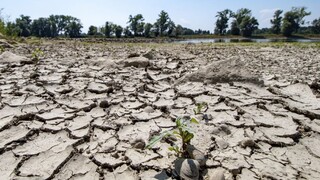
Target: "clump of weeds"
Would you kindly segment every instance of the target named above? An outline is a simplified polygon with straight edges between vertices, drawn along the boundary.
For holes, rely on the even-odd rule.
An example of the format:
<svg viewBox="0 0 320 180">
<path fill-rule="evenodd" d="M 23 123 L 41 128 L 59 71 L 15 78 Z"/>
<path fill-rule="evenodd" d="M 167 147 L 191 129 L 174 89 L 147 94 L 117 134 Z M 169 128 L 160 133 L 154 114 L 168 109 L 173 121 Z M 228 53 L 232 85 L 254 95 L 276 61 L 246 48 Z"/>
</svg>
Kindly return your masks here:
<svg viewBox="0 0 320 180">
<path fill-rule="evenodd" d="M 44 55 L 44 52 L 38 48 L 36 48 L 32 53 L 31 55 L 32 59 L 35 63 L 38 63 L 43 55 Z"/>
<path fill-rule="evenodd" d="M 170 147 L 169 146 L 169 150 L 175 152 L 178 157 L 182 157 L 186 158 L 188 156 L 187 147 L 190 143 L 193 138 L 194 138 L 194 134 L 195 134 L 191 128 L 191 124 L 199 124 L 198 120 L 194 118 L 177 118 L 175 122 L 176 126 L 170 130 L 167 130 L 163 132 L 159 135 L 153 137 L 149 142 L 146 147 L 148 149 L 152 148 L 152 147 L 163 139 L 170 136 L 174 136 L 175 137 L 181 141 L 181 146 L 179 146 L 175 144 Z"/>
</svg>

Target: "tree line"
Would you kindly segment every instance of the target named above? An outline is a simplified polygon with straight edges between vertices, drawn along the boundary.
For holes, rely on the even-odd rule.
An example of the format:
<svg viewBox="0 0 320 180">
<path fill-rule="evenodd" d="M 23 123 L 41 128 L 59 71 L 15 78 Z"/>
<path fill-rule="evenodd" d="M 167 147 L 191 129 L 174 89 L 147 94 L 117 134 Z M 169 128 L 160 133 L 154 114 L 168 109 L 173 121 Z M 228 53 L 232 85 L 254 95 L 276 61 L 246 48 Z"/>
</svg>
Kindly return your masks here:
<svg viewBox="0 0 320 180">
<path fill-rule="evenodd" d="M 59 15 L 52 15 L 47 18 L 41 18 L 43 17 L 37 19 L 31 20 L 30 16 L 21 15 L 19 18 L 16 18 L 15 22 L 7 22 L 6 24 L 1 21 L 3 25 L 2 30 L 0 27 L 0 32 L 6 35 L 11 36 L 15 36 L 26 37 L 30 36 L 43 37 L 55 37 L 63 35 L 70 37 L 79 37 L 81 34 L 81 30 L 83 27 L 80 20 L 76 18 L 71 16 Z"/>
<path fill-rule="evenodd" d="M 100 36 L 104 35 L 105 37 L 109 37 L 113 36 L 118 37 L 124 36 L 125 37 L 160 37 L 164 36 L 175 37 L 181 35 L 207 34 L 210 34 L 210 31 L 201 30 L 201 29 L 195 31 L 191 29 L 177 25 L 172 21 L 167 12 L 161 11 L 156 22 L 152 24 L 144 22 L 144 18 L 142 14 L 130 15 L 127 22 L 128 26 L 124 27 L 124 28 L 119 25 L 113 23 L 109 21 L 106 22 L 104 26 L 99 27 L 91 25 L 89 28 L 87 35 L 92 36 Z"/>
<path fill-rule="evenodd" d="M 259 24 L 256 18 L 252 16 L 250 9 L 244 8 L 239 9 L 237 12 L 232 12 L 231 10 L 227 9 L 217 13 L 216 18 L 217 16 L 216 24 L 215 22 L 216 27 L 214 31 L 215 34 L 224 35 L 224 34 L 241 35 L 246 37 L 250 37 L 254 32 L 257 34 L 261 33 L 277 34 L 281 34 L 285 36 L 292 36 L 293 33 L 297 33 L 306 34 L 304 33 L 313 34 L 320 34 L 320 18 L 313 20 L 311 26 L 305 27 L 300 27 L 305 24 L 304 18 L 312 13 L 311 12 L 307 12 L 306 7 L 293 7 L 290 11 L 285 12 L 282 17 L 283 10 L 276 10 L 270 22 L 272 24 L 271 28 L 258 29 Z M 228 24 L 230 19 L 232 19 L 230 29 L 228 29 Z"/>
<path fill-rule="evenodd" d="M 210 31 L 202 30 L 193 30 L 174 23 L 167 12 L 161 11 L 155 23 L 146 23 L 142 14 L 130 15 L 126 27 L 121 26 L 108 21 L 106 21 L 104 25 L 99 27 L 91 25 L 87 33 L 82 33 L 82 29 L 83 27 L 80 19 L 71 16 L 61 15 L 51 15 L 46 18 L 41 17 L 33 20 L 28 16 L 22 15 L 13 22 L 5 22 L 3 16 L 1 15 L 2 9 L 0 9 L 0 33 L 10 36 L 17 36 L 26 37 L 30 36 L 43 37 L 53 37 L 64 36 L 73 38 L 74 37 L 80 37 L 84 35 L 93 36 L 118 37 L 160 37 L 164 36 L 175 37 L 182 35 L 210 34 Z M 254 33 L 265 33 L 282 34 L 285 36 L 290 36 L 294 33 L 309 33 L 320 34 L 320 18 L 313 20 L 312 25 L 307 27 L 303 26 L 305 22 L 304 18 L 312 13 L 311 12 L 307 12 L 305 7 L 294 7 L 289 11 L 285 12 L 282 17 L 283 10 L 276 10 L 273 17 L 269 22 L 273 25 L 269 28 L 258 29 L 259 24 L 257 19 L 253 17 L 250 9 L 242 8 L 234 12 L 229 9 L 217 12 L 215 25 L 214 34 L 221 35 L 229 34 L 234 35 L 241 35 L 249 38 Z"/>
<path fill-rule="evenodd" d="M 52 38 L 60 36 L 72 37 L 80 37 L 86 35 L 90 36 L 121 37 L 149 37 L 168 36 L 172 37 L 182 35 L 205 34 L 210 34 L 210 31 L 201 30 L 201 29 L 195 31 L 191 29 L 177 25 L 172 21 L 167 12 L 163 11 L 160 12 L 159 17 L 154 24 L 144 22 L 144 18 L 142 14 L 133 15 L 129 15 L 128 26 L 123 28 L 122 26 L 113 23 L 109 21 L 106 21 L 104 26 L 99 27 L 91 25 L 87 34 L 81 32 L 83 27 L 80 19 L 71 16 L 59 15 L 51 15 L 46 18 L 41 17 L 33 20 L 28 16 L 22 15 L 13 22 L 5 22 L 1 15 L 1 9 L 0 11 L 0 33 L 10 36 L 14 36 L 27 37 L 31 36 L 42 37 L 50 37 Z"/>
</svg>

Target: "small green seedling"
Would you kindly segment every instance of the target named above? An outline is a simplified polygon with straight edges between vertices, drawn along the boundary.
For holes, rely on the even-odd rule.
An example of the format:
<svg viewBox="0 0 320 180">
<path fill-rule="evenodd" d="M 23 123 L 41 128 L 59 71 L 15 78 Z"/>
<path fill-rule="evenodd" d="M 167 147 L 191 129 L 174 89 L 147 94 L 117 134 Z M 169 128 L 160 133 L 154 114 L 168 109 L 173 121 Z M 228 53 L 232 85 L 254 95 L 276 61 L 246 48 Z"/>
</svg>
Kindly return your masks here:
<svg viewBox="0 0 320 180">
<path fill-rule="evenodd" d="M 194 136 L 194 134 L 190 126 L 190 124 L 194 123 L 195 124 L 199 124 L 198 120 L 194 118 L 190 118 L 186 119 L 182 118 L 177 118 L 176 121 L 176 127 L 170 130 L 165 131 L 163 132 L 159 135 L 153 137 L 150 141 L 146 147 L 147 148 L 149 149 L 153 147 L 153 146 L 164 138 L 170 136 L 174 136 L 181 140 L 181 147 L 178 146 L 174 144 L 173 146 L 169 147 L 169 151 L 174 151 L 177 155 L 179 157 L 187 157 L 188 155 L 187 151 L 187 147 L 190 143 Z"/>
<path fill-rule="evenodd" d="M 203 108 L 207 107 L 207 103 L 205 102 L 201 102 L 203 103 L 198 103 L 197 102 L 196 107 L 197 108 L 193 109 L 195 115 L 200 114 L 202 112 Z"/>
<path fill-rule="evenodd" d="M 36 62 L 39 62 L 41 56 L 43 56 L 44 52 L 38 48 L 36 48 L 32 53 L 32 60 Z"/>
</svg>

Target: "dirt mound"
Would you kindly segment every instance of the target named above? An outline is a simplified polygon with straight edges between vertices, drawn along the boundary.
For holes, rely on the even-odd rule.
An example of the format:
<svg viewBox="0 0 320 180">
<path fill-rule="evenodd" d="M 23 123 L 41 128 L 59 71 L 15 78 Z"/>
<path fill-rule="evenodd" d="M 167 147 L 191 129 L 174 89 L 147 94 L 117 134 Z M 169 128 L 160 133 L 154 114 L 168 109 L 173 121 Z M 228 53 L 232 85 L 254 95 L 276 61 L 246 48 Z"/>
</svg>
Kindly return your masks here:
<svg viewBox="0 0 320 180">
<path fill-rule="evenodd" d="M 32 62 L 31 60 L 23 56 L 20 56 L 12 53 L 8 51 L 3 52 L 0 56 L 0 62 L 3 63 L 16 63 L 31 64 Z"/>
<path fill-rule="evenodd" d="M 3 39 L 3 38 L 0 33 L 0 48 L 13 48 L 14 46 L 8 42 L 6 41 L 8 40 Z"/>
<path fill-rule="evenodd" d="M 252 74 L 246 67 L 246 63 L 242 61 L 237 58 L 231 58 L 231 59 L 214 62 L 206 66 L 201 68 L 195 72 L 186 75 L 180 79 L 179 83 L 183 82 L 192 81 L 198 82 L 215 83 L 224 83 L 236 81 L 239 82 L 248 82 L 261 85 L 263 84 L 263 81 L 261 81 L 259 76 Z"/>
<path fill-rule="evenodd" d="M 115 61 L 112 59 L 105 57 L 96 57 L 98 58 L 94 58 L 87 62 L 90 65 L 97 66 L 105 68 L 116 68 L 120 65 L 117 65 Z"/>
<path fill-rule="evenodd" d="M 148 59 L 144 57 L 135 57 L 127 59 L 126 59 L 120 62 L 120 64 L 123 64 L 125 68 L 126 67 L 130 67 L 131 66 L 139 68 L 144 68 L 148 66 L 149 64 L 149 59 Z"/>
<path fill-rule="evenodd" d="M 18 43 L 17 41 L 12 38 L 10 38 L 0 33 L 0 49 L 9 48 L 14 48 Z M 19 42 L 22 42 L 23 38 L 19 38 Z"/>
</svg>

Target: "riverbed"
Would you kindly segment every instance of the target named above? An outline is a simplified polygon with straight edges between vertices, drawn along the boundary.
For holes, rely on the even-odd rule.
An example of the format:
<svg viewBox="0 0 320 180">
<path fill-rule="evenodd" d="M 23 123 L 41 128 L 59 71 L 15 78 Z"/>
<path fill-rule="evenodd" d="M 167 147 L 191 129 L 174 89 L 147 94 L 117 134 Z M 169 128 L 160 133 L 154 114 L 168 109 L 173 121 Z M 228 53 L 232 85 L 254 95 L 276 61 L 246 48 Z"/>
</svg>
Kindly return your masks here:
<svg viewBox="0 0 320 180">
<path fill-rule="evenodd" d="M 171 145 L 180 142 L 173 138 L 168 138 L 150 149 L 144 149 L 153 136 L 175 127 L 175 119 L 181 117 L 195 117 L 200 123 L 192 127 L 194 134 L 191 144 L 205 155 L 205 162 L 197 171 L 202 179 L 213 179 L 217 171 L 223 172 L 225 178 L 242 180 L 253 179 L 320 179 L 320 120 L 320 60 L 320 51 L 318 46 L 309 46 L 303 47 L 292 44 L 277 46 L 271 44 L 242 46 L 232 45 L 224 46 L 209 44 L 167 43 L 163 44 L 87 43 L 65 41 L 61 42 L 44 41 L 40 43 L 20 44 L 5 49 L 0 58 L 0 179 L 67 179 L 71 178 L 94 179 L 176 179 L 179 171 L 174 165 L 177 158 L 174 152 L 167 150 Z M 205 103 L 206 107 L 196 114 L 194 110 L 199 103 Z M 35 52 L 43 51 L 35 59 Z"/>
</svg>

